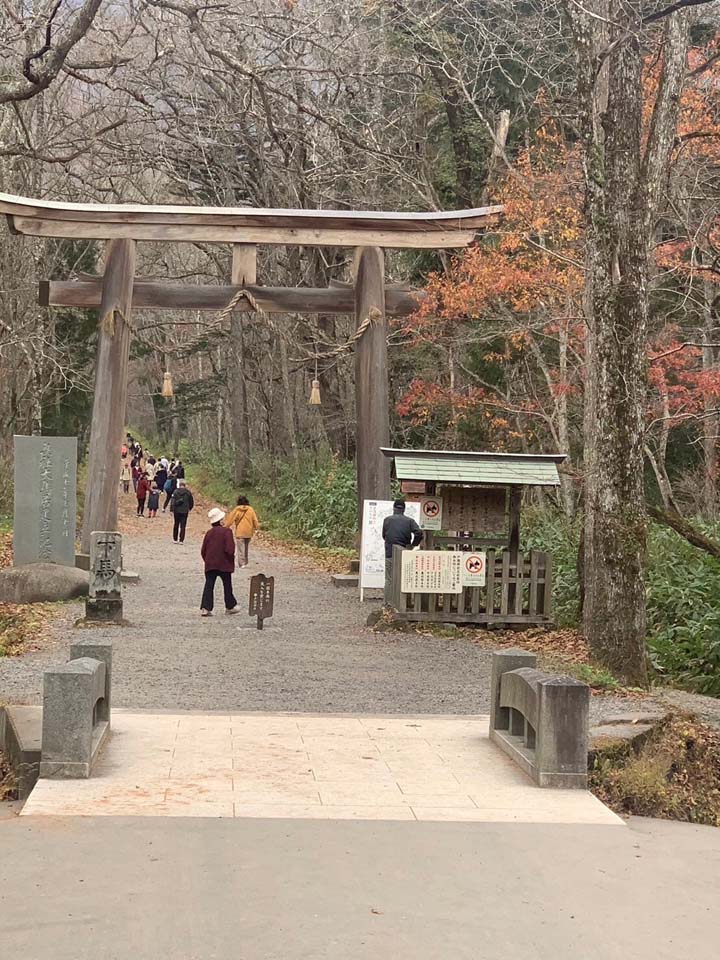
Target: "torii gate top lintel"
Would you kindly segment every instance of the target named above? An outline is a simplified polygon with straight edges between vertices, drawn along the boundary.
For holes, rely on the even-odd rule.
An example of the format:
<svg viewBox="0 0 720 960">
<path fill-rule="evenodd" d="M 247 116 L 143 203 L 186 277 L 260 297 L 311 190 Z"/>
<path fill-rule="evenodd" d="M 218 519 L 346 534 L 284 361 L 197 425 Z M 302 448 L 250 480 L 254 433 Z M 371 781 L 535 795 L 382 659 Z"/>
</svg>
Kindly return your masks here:
<svg viewBox="0 0 720 960">
<path fill-rule="evenodd" d="M 119 239 L 262 244 L 298 244 L 308 246 L 376 246 L 386 248 L 461 248 L 472 242 L 478 232 L 502 212 L 502 206 L 489 206 L 466 210 L 431 212 L 396 212 L 341 210 L 322 210 L 82 203 L 32 199 L 0 193 L 0 213 L 5 213 L 13 232 L 30 236 L 102 240 Z"/>
</svg>

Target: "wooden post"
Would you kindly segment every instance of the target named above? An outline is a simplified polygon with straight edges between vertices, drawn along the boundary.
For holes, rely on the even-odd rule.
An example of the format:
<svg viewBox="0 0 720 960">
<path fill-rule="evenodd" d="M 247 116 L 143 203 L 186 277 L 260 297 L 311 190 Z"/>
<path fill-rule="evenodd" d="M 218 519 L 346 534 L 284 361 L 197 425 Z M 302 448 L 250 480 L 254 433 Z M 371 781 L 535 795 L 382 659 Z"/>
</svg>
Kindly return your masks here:
<svg viewBox="0 0 720 960">
<path fill-rule="evenodd" d="M 519 556 L 520 542 L 520 519 L 522 492 L 521 488 L 513 486 L 510 491 L 509 514 L 509 542 L 510 564 L 517 564 Z"/>
<path fill-rule="evenodd" d="M 232 432 L 235 449 L 235 480 L 239 483 L 246 479 L 250 463 L 250 436 L 247 403 L 247 387 L 243 370 L 244 356 L 243 319 L 239 312 L 233 311 L 230 319 L 231 339 L 233 354 L 233 367 L 230 373 L 230 406 L 232 414 Z M 257 247 L 252 244 L 234 244 L 232 250 L 231 284 L 250 285 L 256 283 L 257 269 Z"/>
<path fill-rule="evenodd" d="M 385 310 L 384 257 L 382 249 L 375 247 L 361 247 L 356 250 L 355 271 L 355 291 L 356 325 L 360 325 L 374 309 L 381 317 L 373 322 L 355 345 L 356 449 L 359 529 L 361 529 L 363 503 L 364 499 L 388 499 L 390 494 L 390 460 L 380 453 L 380 447 L 389 445 L 389 399 L 387 345 L 387 323 Z"/>
<path fill-rule="evenodd" d="M 514 613 L 518 590 L 522 591 L 521 580 L 521 568 L 522 558 L 520 554 L 520 520 L 522 491 L 520 487 L 513 486 L 510 490 L 509 509 L 509 569 L 514 569 L 514 580 L 509 586 L 509 604 L 508 613 Z"/>
<path fill-rule="evenodd" d="M 257 247 L 253 244 L 239 244 L 233 244 L 232 253 L 232 258 L 231 281 L 232 285 L 254 285 L 257 281 Z"/>
<path fill-rule="evenodd" d="M 116 239 L 107 242 L 99 326 L 92 420 L 81 544 L 82 552 L 89 552 L 91 531 L 116 531 L 121 462 L 120 453 L 126 413 L 130 335 L 129 324 L 135 268 L 136 244 L 134 240 Z"/>
</svg>

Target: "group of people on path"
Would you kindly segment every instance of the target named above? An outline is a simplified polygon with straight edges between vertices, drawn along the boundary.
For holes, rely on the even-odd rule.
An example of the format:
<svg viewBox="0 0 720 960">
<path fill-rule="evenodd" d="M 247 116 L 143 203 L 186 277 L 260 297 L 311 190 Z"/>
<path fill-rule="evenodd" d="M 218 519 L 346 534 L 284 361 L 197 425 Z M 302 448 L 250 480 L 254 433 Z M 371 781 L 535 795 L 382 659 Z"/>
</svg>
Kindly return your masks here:
<svg viewBox="0 0 720 960">
<path fill-rule="evenodd" d="M 181 459 L 156 458 L 128 434 L 122 447 L 121 485 L 125 494 L 129 494 L 131 481 L 137 500 L 137 517 L 144 517 L 147 504 L 147 518 L 156 518 L 161 494 L 166 494 L 162 513 L 169 509 L 173 516 L 173 542 L 184 544 L 189 515 L 195 506 L 193 494 L 186 482 L 184 466 Z M 214 605 L 214 590 L 218 578 L 223 582 L 225 610 L 228 614 L 237 613 L 237 602 L 233 593 L 232 578 L 236 562 L 238 569 L 248 566 L 250 542 L 259 529 L 259 520 L 247 497 L 240 494 L 234 507 L 228 514 L 216 507 L 207 513 L 211 526 L 205 535 L 201 549 L 205 570 L 205 581 L 201 603 L 201 616 L 212 616 Z"/>
<path fill-rule="evenodd" d="M 161 497 L 165 496 L 162 512 L 171 511 L 174 517 L 173 542 L 184 542 L 188 516 L 194 505 L 193 497 L 185 479 L 185 470 L 182 460 L 176 457 L 169 459 L 165 457 L 156 458 L 148 451 L 144 451 L 141 444 L 128 434 L 121 448 L 122 462 L 120 480 L 124 494 L 129 494 L 131 482 L 137 501 L 137 516 L 144 517 L 147 504 L 147 518 L 157 518 Z"/>
</svg>

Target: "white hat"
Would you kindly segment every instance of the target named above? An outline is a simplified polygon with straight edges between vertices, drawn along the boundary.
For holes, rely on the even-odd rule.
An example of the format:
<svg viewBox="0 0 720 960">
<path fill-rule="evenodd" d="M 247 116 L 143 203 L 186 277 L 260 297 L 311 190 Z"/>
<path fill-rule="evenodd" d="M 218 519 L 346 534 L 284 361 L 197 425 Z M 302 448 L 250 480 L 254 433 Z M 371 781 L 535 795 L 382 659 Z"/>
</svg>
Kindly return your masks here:
<svg viewBox="0 0 720 960">
<path fill-rule="evenodd" d="M 208 518 L 212 525 L 219 522 L 225 517 L 225 512 L 218 508 L 212 508 L 208 513 Z"/>
</svg>

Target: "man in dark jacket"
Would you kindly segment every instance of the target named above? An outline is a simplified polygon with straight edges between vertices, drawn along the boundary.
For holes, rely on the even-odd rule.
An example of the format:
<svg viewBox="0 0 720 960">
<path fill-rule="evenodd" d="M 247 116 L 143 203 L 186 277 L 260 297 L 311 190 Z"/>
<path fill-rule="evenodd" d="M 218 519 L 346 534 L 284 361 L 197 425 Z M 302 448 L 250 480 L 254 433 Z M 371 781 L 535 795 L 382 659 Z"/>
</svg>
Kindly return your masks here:
<svg viewBox="0 0 720 960">
<path fill-rule="evenodd" d="M 217 578 L 221 578 L 223 583 L 226 614 L 238 614 L 237 602 L 232 589 L 232 574 L 235 564 L 235 541 L 231 528 L 222 526 L 225 513 L 217 507 L 208 511 L 208 518 L 212 525 L 205 535 L 201 549 L 201 553 L 205 566 L 205 583 L 201 603 L 201 616 L 207 617 L 212 615 L 214 603 L 214 589 Z"/>
<path fill-rule="evenodd" d="M 194 500 L 191 492 L 184 480 L 179 480 L 176 488 L 172 495 L 170 503 L 170 509 L 174 516 L 173 537 L 173 541 L 183 543 L 184 541 L 189 512 L 194 508 Z"/>
<path fill-rule="evenodd" d="M 155 474 L 155 482 L 158 488 L 162 493 L 164 490 L 168 475 L 167 471 L 163 465 L 159 462 L 158 468 Z"/>
<path fill-rule="evenodd" d="M 420 544 L 423 538 L 423 533 L 415 520 L 405 515 L 405 501 L 396 499 L 392 516 L 386 517 L 383 522 L 382 536 L 385 543 L 385 576 L 384 597 L 386 605 L 390 603 L 392 589 L 393 567 L 393 545 L 400 545 L 403 549 L 415 547 Z"/>
</svg>

